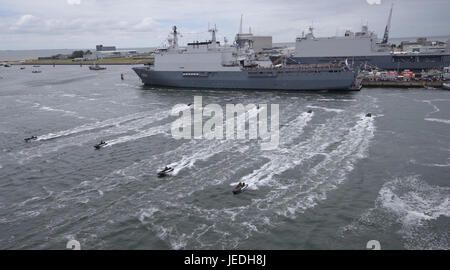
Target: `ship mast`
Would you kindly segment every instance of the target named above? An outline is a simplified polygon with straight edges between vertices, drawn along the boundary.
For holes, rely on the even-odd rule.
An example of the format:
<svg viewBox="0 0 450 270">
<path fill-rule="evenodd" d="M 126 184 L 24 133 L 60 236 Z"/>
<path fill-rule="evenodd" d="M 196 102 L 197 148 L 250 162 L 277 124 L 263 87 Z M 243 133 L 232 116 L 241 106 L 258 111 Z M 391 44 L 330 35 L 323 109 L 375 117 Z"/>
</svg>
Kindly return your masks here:
<svg viewBox="0 0 450 270">
<path fill-rule="evenodd" d="M 212 38 L 211 42 L 212 48 L 216 48 L 217 44 L 216 36 L 216 32 L 218 31 L 216 27 L 216 25 L 214 25 L 214 28 L 209 29 L 209 32 L 213 33 L 212 34 Z"/>
<path fill-rule="evenodd" d="M 172 36 L 173 34 L 173 41 L 172 48 L 177 49 L 178 49 L 178 36 L 177 27 L 175 26 L 173 26 L 172 30 L 173 28 Z"/>
<path fill-rule="evenodd" d="M 387 24 L 385 30 L 382 42 L 382 44 L 386 44 L 388 42 L 389 34 L 391 23 L 392 12 L 394 4 L 392 3 L 389 15 Z"/>
<path fill-rule="evenodd" d="M 243 32 L 242 28 L 243 26 L 243 14 L 241 14 L 240 26 L 239 30 L 239 34 L 242 34 Z"/>
</svg>

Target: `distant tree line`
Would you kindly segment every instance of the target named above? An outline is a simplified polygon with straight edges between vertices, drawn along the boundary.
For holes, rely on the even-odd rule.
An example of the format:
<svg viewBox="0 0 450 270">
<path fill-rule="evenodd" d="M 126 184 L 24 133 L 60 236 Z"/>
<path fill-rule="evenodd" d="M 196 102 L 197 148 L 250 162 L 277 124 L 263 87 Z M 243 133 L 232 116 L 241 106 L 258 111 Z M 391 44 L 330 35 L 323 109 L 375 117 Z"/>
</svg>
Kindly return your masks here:
<svg viewBox="0 0 450 270">
<path fill-rule="evenodd" d="M 84 51 L 82 50 L 75 50 L 77 51 L 73 51 L 70 55 L 57 54 L 50 57 L 52 59 L 69 59 L 82 58 L 85 56 L 90 55 L 93 53 L 89 50 Z"/>
<path fill-rule="evenodd" d="M 86 55 L 90 55 L 93 53 L 89 50 L 84 51 L 82 50 L 75 50 L 77 51 L 73 51 L 71 56 L 69 58 L 73 59 L 78 58 L 82 58 Z"/>
</svg>

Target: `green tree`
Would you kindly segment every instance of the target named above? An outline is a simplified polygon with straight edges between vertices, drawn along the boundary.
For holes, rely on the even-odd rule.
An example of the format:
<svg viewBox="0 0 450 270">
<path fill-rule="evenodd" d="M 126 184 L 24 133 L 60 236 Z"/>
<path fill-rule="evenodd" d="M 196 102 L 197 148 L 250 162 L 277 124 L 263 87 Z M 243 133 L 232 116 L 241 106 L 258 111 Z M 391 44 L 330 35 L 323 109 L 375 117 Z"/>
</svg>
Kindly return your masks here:
<svg viewBox="0 0 450 270">
<path fill-rule="evenodd" d="M 71 58 L 73 59 L 78 58 L 82 58 L 84 56 L 84 52 L 81 50 L 76 50 L 78 51 L 73 51 Z"/>
</svg>

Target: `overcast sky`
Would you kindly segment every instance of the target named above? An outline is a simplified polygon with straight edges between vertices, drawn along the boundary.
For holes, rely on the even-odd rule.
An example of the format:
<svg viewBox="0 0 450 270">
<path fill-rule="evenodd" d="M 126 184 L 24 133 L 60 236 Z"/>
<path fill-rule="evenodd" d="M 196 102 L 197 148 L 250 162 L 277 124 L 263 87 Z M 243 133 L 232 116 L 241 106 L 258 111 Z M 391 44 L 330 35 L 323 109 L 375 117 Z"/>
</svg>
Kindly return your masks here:
<svg viewBox="0 0 450 270">
<path fill-rule="evenodd" d="M 220 41 L 225 36 L 231 41 L 239 28 L 240 15 L 244 14 L 244 29 L 248 30 L 249 25 L 255 34 L 272 35 L 274 42 L 293 42 L 309 25 L 313 24 L 316 36 L 327 36 L 342 35 L 345 29 L 359 30 L 362 23 L 367 23 L 381 38 L 386 24 L 390 6 L 394 1 L 394 7 L 391 31 L 391 37 L 431 36 L 450 35 L 450 0 L 237 0 L 206 1 L 201 0 L 0 0 L 0 49 L 49 49 L 72 48 L 94 48 L 96 44 L 113 45 L 123 48 L 160 46 L 165 40 L 172 25 L 177 25 L 183 35 L 180 42 L 185 43 L 194 40 L 203 40 L 211 36 L 207 33 L 208 24 L 217 25 Z"/>
</svg>

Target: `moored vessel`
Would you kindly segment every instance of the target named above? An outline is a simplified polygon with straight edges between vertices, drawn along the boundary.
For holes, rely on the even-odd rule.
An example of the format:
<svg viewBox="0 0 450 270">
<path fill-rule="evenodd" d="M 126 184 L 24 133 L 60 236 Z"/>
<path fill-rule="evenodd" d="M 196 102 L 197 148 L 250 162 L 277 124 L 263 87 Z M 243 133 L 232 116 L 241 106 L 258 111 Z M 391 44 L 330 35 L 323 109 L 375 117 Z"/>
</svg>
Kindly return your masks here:
<svg viewBox="0 0 450 270">
<path fill-rule="evenodd" d="M 216 39 L 217 28 L 210 29 L 212 36 L 211 41 L 188 43 L 187 47 L 183 48 L 178 46 L 178 31 L 174 25 L 172 35 L 169 41 L 169 47 L 159 49 L 155 54 L 155 62 L 153 66 L 135 67 L 134 70 L 145 85 L 190 88 L 252 89 L 259 90 L 332 90 L 336 89 L 343 90 L 358 89 L 353 87 L 356 80 L 356 72 L 343 62 L 333 64 L 311 65 L 280 65 L 263 66 L 259 65 L 254 52 L 248 44 L 221 45 Z"/>
<path fill-rule="evenodd" d="M 446 42 L 430 41 L 425 38 L 419 38 L 414 42 L 403 41 L 399 46 L 389 43 L 389 37 L 393 6 L 392 5 L 383 37 L 380 41 L 377 36 L 373 31 L 369 31 L 368 25 L 363 25 L 361 31 L 355 32 L 347 30 L 343 36 L 327 37 L 316 37 L 313 32 L 314 27 L 310 27 L 308 33 L 296 39 L 295 48 L 295 52 L 291 55 L 284 56 L 288 63 L 299 64 L 314 64 L 327 63 L 331 61 L 342 61 L 346 59 L 353 64 L 355 68 L 367 69 L 398 70 L 418 70 L 441 69 L 446 66 L 450 66 L 450 40 Z M 271 61 L 275 61 L 279 56 L 273 56 Z"/>
</svg>

